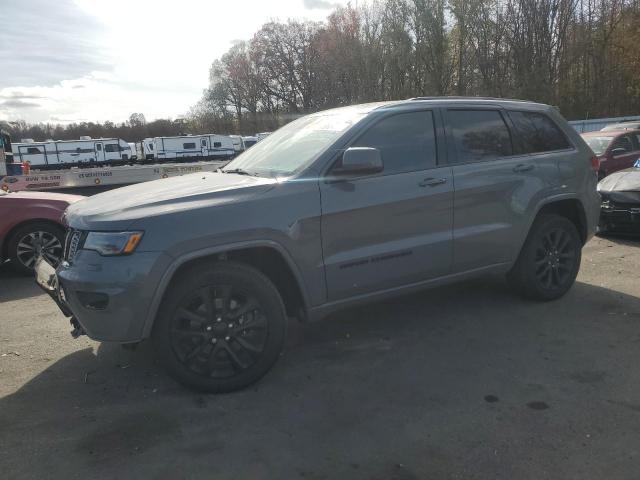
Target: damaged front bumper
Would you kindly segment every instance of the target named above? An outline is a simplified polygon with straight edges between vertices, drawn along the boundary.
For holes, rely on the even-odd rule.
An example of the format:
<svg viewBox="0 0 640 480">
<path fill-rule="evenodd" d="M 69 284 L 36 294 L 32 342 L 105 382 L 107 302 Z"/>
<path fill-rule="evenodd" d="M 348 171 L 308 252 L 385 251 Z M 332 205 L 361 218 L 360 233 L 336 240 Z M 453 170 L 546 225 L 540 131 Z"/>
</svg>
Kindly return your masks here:
<svg viewBox="0 0 640 480">
<path fill-rule="evenodd" d="M 64 315 L 70 318 L 70 322 L 73 328 L 71 332 L 72 337 L 77 338 L 86 333 L 73 314 L 66 301 L 66 297 L 64 289 L 61 285 L 57 276 L 55 268 L 50 264 L 41 256 L 37 260 L 34 268 L 35 272 L 36 284 L 51 297 Z"/>
</svg>

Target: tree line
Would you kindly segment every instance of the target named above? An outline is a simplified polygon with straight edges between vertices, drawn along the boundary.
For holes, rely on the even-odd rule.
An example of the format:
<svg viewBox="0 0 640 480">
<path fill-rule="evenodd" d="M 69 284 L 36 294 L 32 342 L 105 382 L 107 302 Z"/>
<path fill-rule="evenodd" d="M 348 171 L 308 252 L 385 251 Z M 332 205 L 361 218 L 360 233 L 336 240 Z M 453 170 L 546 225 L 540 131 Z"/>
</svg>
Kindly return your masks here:
<svg viewBox="0 0 640 480">
<path fill-rule="evenodd" d="M 322 23 L 294 21 L 266 23 L 249 41 L 237 43 L 210 67 L 210 85 L 199 104 L 191 110 L 191 118 L 200 124 L 225 122 L 241 131 L 268 129 L 297 115 L 337 106 L 371 101 L 401 99 L 420 96 L 463 95 L 526 99 L 556 105 L 569 120 L 640 113 L 640 0 L 377 0 L 363 5 L 338 8 Z"/>
<path fill-rule="evenodd" d="M 373 101 L 403 99 L 419 96 L 467 95 L 526 99 L 556 105 L 568 119 L 579 119 L 640 114 L 640 0 L 374 0 L 368 3 L 336 8 L 324 22 L 290 20 L 285 22 L 274 21 L 264 24 L 250 40 L 237 42 L 211 66 L 209 84 L 200 101 L 180 121 L 160 120 L 146 123 L 141 115 L 135 114 L 123 124 L 20 125 L 13 137 L 43 139 L 37 129 L 46 129 L 46 138 L 76 138 L 80 135 L 117 136 L 132 141 L 150 136 L 208 132 L 252 134 L 261 131 L 270 131 L 303 114 L 337 106 Z"/>
</svg>

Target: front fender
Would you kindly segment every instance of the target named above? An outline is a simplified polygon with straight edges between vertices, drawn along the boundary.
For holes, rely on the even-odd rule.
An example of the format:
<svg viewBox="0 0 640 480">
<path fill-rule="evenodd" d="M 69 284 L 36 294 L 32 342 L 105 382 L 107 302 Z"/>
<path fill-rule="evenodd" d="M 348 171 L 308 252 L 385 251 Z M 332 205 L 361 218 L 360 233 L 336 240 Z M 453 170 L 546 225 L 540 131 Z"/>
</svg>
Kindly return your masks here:
<svg viewBox="0 0 640 480">
<path fill-rule="evenodd" d="M 278 242 L 270 240 L 257 240 L 253 241 L 249 241 L 218 245 L 189 252 L 175 258 L 166 269 L 159 282 L 149 308 L 143 329 L 143 338 L 148 338 L 151 334 L 154 322 L 159 308 L 167 288 L 179 268 L 188 262 L 196 259 L 209 257 L 231 251 L 249 248 L 263 247 L 272 248 L 278 251 L 286 261 L 293 274 L 302 294 L 305 311 L 308 311 L 310 305 L 307 291 L 304 284 L 300 270 L 288 251 Z"/>
</svg>

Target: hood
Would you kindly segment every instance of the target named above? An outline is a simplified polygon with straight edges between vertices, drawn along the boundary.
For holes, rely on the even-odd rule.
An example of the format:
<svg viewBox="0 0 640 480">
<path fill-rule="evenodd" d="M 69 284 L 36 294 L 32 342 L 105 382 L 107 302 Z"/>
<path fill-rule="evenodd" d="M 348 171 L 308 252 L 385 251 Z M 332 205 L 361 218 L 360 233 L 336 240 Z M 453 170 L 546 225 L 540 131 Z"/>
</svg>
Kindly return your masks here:
<svg viewBox="0 0 640 480">
<path fill-rule="evenodd" d="M 137 220 L 191 209 L 218 206 L 226 203 L 242 201 L 270 189 L 277 180 L 228 173 L 208 172 L 197 173 L 142 183 L 108 191 L 85 199 L 69 207 L 65 214 L 66 220 L 72 227 L 80 229 L 108 229 L 126 228 Z"/>
<path fill-rule="evenodd" d="M 612 173 L 599 182 L 598 186 L 598 190 L 604 192 L 636 191 L 640 191 L 640 168 L 631 168 Z"/>
<path fill-rule="evenodd" d="M 64 194 L 51 192 L 22 191 L 20 192 L 12 192 L 5 194 L 4 193 L 0 194 L 0 201 L 3 199 L 10 199 L 14 200 L 21 199 L 25 199 L 33 201 L 54 202 L 58 202 L 72 204 L 87 197 L 79 195 Z"/>
</svg>

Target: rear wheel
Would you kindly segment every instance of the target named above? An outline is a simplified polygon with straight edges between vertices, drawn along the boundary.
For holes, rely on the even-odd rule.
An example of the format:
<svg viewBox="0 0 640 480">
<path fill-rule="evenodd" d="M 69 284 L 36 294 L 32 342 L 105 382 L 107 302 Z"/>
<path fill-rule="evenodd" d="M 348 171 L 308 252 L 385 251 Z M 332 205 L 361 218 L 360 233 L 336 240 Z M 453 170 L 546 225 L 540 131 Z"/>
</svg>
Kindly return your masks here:
<svg viewBox="0 0 640 480">
<path fill-rule="evenodd" d="M 574 283 L 580 267 L 582 242 L 575 225 L 565 217 L 552 214 L 540 215 L 535 221 L 523 248 L 515 265 L 508 275 L 508 279 L 519 292 L 528 298 L 545 301 L 557 299 L 565 294 Z"/>
<path fill-rule="evenodd" d="M 43 256 L 50 264 L 56 267 L 62 258 L 64 241 L 64 232 L 63 228 L 46 222 L 33 222 L 23 226 L 13 233 L 8 243 L 8 255 L 11 260 L 12 266 L 20 272 L 27 274 L 32 273 L 35 263 L 39 256 Z"/>
<path fill-rule="evenodd" d="M 229 392 L 248 386 L 263 376 L 275 363 L 282 351 L 286 337 L 287 321 L 284 305 L 276 288 L 267 277 L 260 272 L 246 265 L 230 262 L 221 262 L 196 267 L 182 273 L 164 299 L 153 332 L 153 341 L 157 356 L 171 375 L 177 380 L 190 388 L 211 392 Z"/>
</svg>

